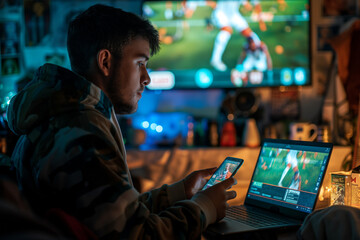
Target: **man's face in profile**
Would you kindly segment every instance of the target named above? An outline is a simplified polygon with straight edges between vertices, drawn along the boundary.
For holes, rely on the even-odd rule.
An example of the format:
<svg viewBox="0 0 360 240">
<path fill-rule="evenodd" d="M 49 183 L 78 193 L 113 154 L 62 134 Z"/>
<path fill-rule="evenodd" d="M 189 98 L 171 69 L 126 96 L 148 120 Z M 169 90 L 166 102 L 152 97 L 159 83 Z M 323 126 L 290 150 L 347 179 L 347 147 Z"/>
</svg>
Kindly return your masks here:
<svg viewBox="0 0 360 240">
<path fill-rule="evenodd" d="M 113 67 L 109 77 L 108 85 L 106 91 L 115 109 L 116 113 L 121 114 L 127 114 L 135 112 L 137 110 L 138 104 L 146 85 L 150 84 L 150 78 L 146 69 L 146 65 L 150 57 L 150 50 L 149 43 L 145 38 L 137 37 L 128 43 L 123 49 L 121 59 L 114 58 L 112 63 Z"/>
</svg>

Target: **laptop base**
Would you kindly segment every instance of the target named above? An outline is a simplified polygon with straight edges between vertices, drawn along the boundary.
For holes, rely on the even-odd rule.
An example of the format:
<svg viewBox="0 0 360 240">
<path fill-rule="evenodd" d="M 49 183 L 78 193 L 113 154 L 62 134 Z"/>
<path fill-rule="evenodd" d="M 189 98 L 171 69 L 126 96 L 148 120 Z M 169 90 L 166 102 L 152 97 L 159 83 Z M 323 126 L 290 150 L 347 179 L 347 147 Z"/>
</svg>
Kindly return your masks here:
<svg viewBox="0 0 360 240">
<path fill-rule="evenodd" d="M 210 240 L 214 239 L 218 240 L 232 240 L 236 239 L 247 240 L 268 240 L 291 239 L 296 239 L 296 234 L 301 225 L 294 225 L 290 226 L 271 229 L 250 229 L 246 232 L 236 232 L 238 231 L 232 227 L 236 226 L 234 224 L 233 226 L 226 221 L 223 220 L 215 224 L 209 226 L 207 230 L 203 234 L 203 239 Z M 282 236 L 287 236 L 284 238 L 280 237 Z M 236 225 L 239 226 L 239 224 Z"/>
</svg>

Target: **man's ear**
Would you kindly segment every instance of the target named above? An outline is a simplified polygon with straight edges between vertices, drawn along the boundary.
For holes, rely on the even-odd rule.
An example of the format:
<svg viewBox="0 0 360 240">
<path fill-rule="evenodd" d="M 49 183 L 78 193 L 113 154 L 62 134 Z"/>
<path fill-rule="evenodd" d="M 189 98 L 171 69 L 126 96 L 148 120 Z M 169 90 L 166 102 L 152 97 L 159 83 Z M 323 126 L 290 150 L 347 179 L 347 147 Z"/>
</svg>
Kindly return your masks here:
<svg viewBox="0 0 360 240">
<path fill-rule="evenodd" d="M 97 56 L 97 64 L 100 70 L 106 77 L 109 76 L 110 72 L 111 64 L 111 60 L 112 56 L 109 50 L 105 49 L 101 49 L 98 53 Z"/>
</svg>

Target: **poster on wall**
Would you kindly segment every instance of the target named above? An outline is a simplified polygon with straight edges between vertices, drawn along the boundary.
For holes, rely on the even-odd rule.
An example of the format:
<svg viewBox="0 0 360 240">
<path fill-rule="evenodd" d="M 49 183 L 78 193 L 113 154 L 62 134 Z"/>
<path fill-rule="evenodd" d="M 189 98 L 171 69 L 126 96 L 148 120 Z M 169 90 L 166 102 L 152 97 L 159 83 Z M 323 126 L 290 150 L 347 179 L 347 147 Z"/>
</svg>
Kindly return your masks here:
<svg viewBox="0 0 360 240">
<path fill-rule="evenodd" d="M 317 50 L 320 51 L 332 51 L 333 49 L 329 43 L 329 40 L 337 36 L 338 36 L 340 27 L 340 25 L 336 24 L 331 24 L 327 25 L 318 25 L 317 28 Z"/>
<path fill-rule="evenodd" d="M 46 39 L 49 33 L 50 25 L 50 0 L 24 0 L 24 8 L 25 30 L 25 46 L 29 47 L 32 46 L 42 45 L 46 44 L 47 40 Z"/>
<path fill-rule="evenodd" d="M 50 8 L 51 8 L 51 23 L 50 27 L 51 29 L 50 36 L 48 42 L 51 46 L 56 47 L 66 47 L 67 28 L 70 21 L 79 14 L 91 6 L 99 3 L 115 7 L 120 8 L 126 11 L 131 11 L 136 13 L 140 13 L 141 7 L 141 1 L 125 0 L 118 1 L 108 0 L 85 0 L 81 1 L 63 0 L 52 0 Z"/>
<path fill-rule="evenodd" d="M 1 61 L 1 76 L 3 77 L 17 75 L 21 74 L 21 62 L 20 55 L 21 57 L 20 46 L 20 25 L 19 21 L 7 20 L 2 20 L 0 23 L 0 53 Z"/>
<path fill-rule="evenodd" d="M 15 83 L 22 76 L 23 72 L 22 45 L 23 42 L 21 37 L 22 35 L 21 28 L 22 30 L 21 20 L 21 16 L 20 11 L 10 11 L 10 13 L 6 12 L 5 14 L 0 15 L 0 113 L 3 113 L 5 111 L 9 101 L 16 91 Z M 11 9 L 20 9 L 15 6 L 8 6 L 6 7 L 11 7 Z"/>
<path fill-rule="evenodd" d="M 22 4 L 22 0 L 0 0 L 0 11 L 2 11 L 8 9 L 15 8 L 19 8 L 21 5 Z"/>
<path fill-rule="evenodd" d="M 5 77 L 8 76 L 12 75 L 16 75 L 20 74 L 20 62 L 18 58 L 14 57 L 9 57 L 11 58 L 2 58 L 1 61 L 1 67 L 2 65 L 1 72 L 1 76 Z"/>
<path fill-rule="evenodd" d="M 322 0 L 322 16 L 327 17 L 348 16 L 354 16 L 358 14 L 359 12 L 359 0 Z"/>
</svg>

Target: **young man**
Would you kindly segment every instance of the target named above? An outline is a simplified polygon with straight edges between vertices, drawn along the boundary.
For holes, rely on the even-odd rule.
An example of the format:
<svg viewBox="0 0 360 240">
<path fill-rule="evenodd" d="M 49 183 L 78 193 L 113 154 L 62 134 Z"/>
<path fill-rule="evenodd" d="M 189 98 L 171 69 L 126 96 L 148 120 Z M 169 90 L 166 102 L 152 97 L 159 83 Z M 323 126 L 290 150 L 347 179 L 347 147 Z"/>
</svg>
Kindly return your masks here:
<svg viewBox="0 0 360 240">
<path fill-rule="evenodd" d="M 72 71 L 50 64 L 46 64 L 40 68 L 31 82 L 13 98 L 8 110 L 9 127 L 16 133 L 22 135 L 12 157 L 20 182 L 20 186 L 37 212 L 42 214 L 51 209 L 58 208 L 75 217 L 87 226 L 101 238 L 118 239 L 152 238 L 157 239 L 184 239 L 199 238 L 202 232 L 208 225 L 224 217 L 228 200 L 236 196 L 235 192 L 226 190 L 233 185 L 235 180 L 231 178 L 208 189 L 199 192 L 205 182 L 205 178 L 211 175 L 216 169 L 207 169 L 194 172 L 181 181 L 140 195 L 133 186 L 126 161 L 126 155 L 121 133 L 115 113 L 128 114 L 135 111 L 145 86 L 151 82 L 145 66 L 151 55 L 157 52 L 159 45 L 158 33 L 149 22 L 133 14 L 114 8 L 102 5 L 94 5 L 78 16 L 70 23 L 68 33 L 68 49 Z"/>
</svg>

